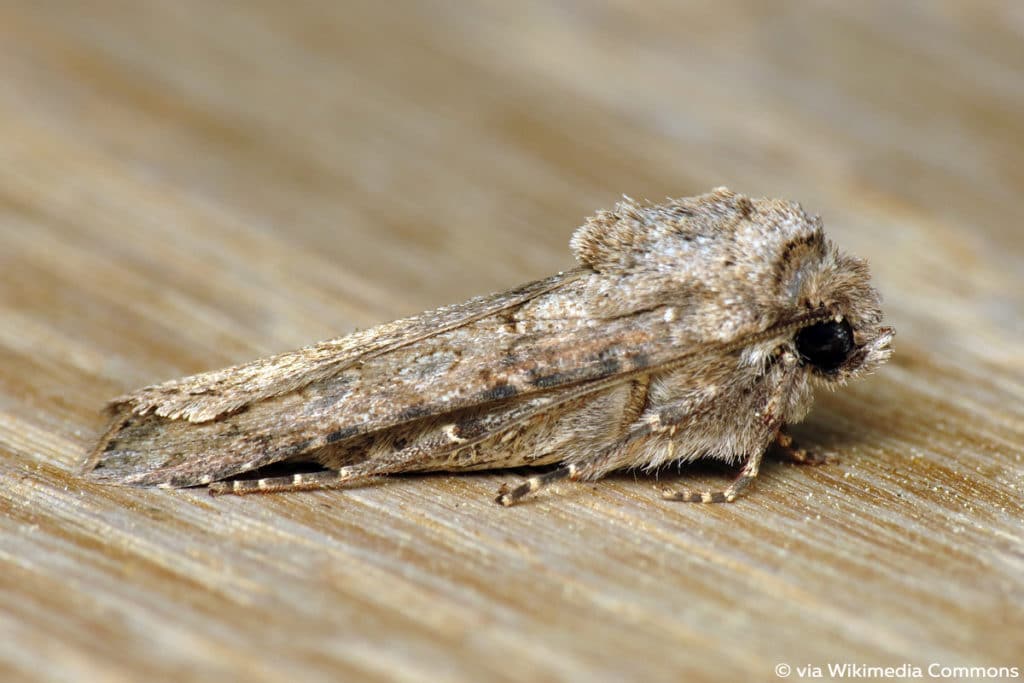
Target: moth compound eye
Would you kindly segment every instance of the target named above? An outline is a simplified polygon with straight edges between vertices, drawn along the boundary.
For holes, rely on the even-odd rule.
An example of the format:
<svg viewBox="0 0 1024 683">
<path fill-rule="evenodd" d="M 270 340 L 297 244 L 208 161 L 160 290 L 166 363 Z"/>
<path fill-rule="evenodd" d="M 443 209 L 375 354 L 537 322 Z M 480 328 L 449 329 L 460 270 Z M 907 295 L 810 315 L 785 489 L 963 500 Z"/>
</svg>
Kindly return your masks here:
<svg viewBox="0 0 1024 683">
<path fill-rule="evenodd" d="M 809 326 L 802 329 L 796 335 L 795 342 L 797 350 L 803 360 L 825 372 L 835 371 L 848 357 L 854 346 L 852 331 L 848 322 L 844 318 L 841 322 L 830 321 Z"/>
</svg>

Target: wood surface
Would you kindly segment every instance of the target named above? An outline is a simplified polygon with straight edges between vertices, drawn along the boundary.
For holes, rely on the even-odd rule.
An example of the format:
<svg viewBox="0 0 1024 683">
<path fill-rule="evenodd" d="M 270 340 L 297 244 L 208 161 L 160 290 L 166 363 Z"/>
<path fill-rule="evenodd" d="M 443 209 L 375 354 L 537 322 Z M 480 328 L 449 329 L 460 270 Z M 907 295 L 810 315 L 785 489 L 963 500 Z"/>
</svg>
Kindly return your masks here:
<svg viewBox="0 0 1024 683">
<path fill-rule="evenodd" d="M 772 681 L 777 664 L 807 664 L 1024 666 L 1024 16 L 1016 3 L 545 2 L 25 2 L 0 3 L 0 680 Z M 823 217 L 831 237 L 870 262 L 897 335 L 894 359 L 866 381 L 820 397 L 810 418 L 793 433 L 804 445 L 837 454 L 837 462 L 816 468 L 769 462 L 750 493 L 732 505 L 702 506 L 659 501 L 653 477 L 625 474 L 588 486 L 565 484 L 517 508 L 494 505 L 494 490 L 523 473 L 399 477 L 354 491 L 212 499 L 204 491 L 117 489 L 80 480 L 75 469 L 104 426 L 103 403 L 138 386 L 259 357 L 530 280 L 572 266 L 567 239 L 584 217 L 620 197 L 692 196 L 719 184 L 751 195 L 793 198 Z M 661 475 L 660 482 L 724 485 L 732 471 L 700 466 Z"/>
</svg>

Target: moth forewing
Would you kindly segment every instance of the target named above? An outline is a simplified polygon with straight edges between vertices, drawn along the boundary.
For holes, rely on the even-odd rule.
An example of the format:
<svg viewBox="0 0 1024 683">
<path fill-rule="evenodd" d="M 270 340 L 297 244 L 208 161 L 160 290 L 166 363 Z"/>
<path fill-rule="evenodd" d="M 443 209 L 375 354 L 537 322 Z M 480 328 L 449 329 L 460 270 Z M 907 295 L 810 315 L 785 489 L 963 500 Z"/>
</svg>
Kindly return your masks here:
<svg viewBox="0 0 1024 683">
<path fill-rule="evenodd" d="M 756 475 L 764 450 L 775 439 L 795 453 L 782 427 L 803 417 L 810 405 L 810 382 L 840 382 L 879 365 L 889 354 L 890 329 L 878 327 L 882 315 L 862 262 L 840 254 L 825 240 L 819 223 L 788 202 L 747 198 L 719 189 L 707 195 L 651 206 L 628 201 L 591 219 L 572 237 L 579 268 L 503 293 L 478 298 L 280 356 L 146 388 L 115 401 L 110 427 L 85 464 L 94 478 L 120 484 L 182 486 L 212 483 L 215 491 L 289 490 L 357 483 L 366 477 L 407 471 L 476 469 L 560 463 L 561 467 L 498 497 L 505 505 L 557 478 L 595 479 L 612 470 L 708 457 L 745 463 L 741 476 L 725 492 L 670 492 L 676 500 L 731 501 Z M 314 461 L 332 472 L 226 484 L 218 482 L 280 461 Z"/>
<path fill-rule="evenodd" d="M 212 420 L 265 399 L 296 391 L 330 377 L 366 359 L 385 355 L 423 340 L 518 306 L 541 295 L 556 290 L 585 274 L 575 269 L 504 292 L 477 297 L 460 304 L 454 304 L 294 351 L 220 370 L 212 371 L 143 388 L 114 400 L 110 407 L 115 408 L 121 404 L 130 405 L 132 412 L 138 415 L 153 413 L 162 417 L 199 422 Z"/>
<path fill-rule="evenodd" d="M 532 299 L 501 293 L 479 303 L 502 302 L 485 316 L 475 311 L 426 336 L 421 318 L 436 319 L 434 311 L 402 322 L 414 337 L 408 345 L 397 341 L 337 361 L 329 373 L 320 368 L 307 384 L 280 392 L 272 377 L 284 367 L 288 383 L 293 383 L 299 353 L 264 360 L 265 376 L 251 364 L 143 389 L 114 403 L 111 427 L 95 450 L 93 476 L 110 482 L 137 485 L 187 486 L 207 483 L 310 453 L 317 459 L 332 457 L 316 452 L 329 446 L 334 450 L 374 432 L 378 443 L 397 440 L 393 433 L 410 428 L 423 435 L 433 427 L 432 418 L 464 422 L 505 410 L 492 406 L 544 393 L 537 406 L 556 405 L 604 388 L 601 383 L 674 359 L 677 349 L 666 342 L 670 331 L 657 311 L 642 311 L 595 326 L 589 318 L 580 316 L 556 317 L 550 313 L 569 310 L 579 298 L 577 276 L 573 273 L 564 275 L 556 287 L 550 280 L 515 290 L 533 292 Z M 230 380 L 240 373 L 253 378 L 241 385 Z M 315 347 L 346 346 L 344 338 Z M 400 337 L 393 322 L 386 326 L 388 335 Z M 520 415 L 503 427 L 509 428 L 528 418 Z M 211 405 L 222 412 L 208 419 Z M 429 459 L 405 467 L 411 471 Z M 470 418 L 459 412 L 472 409 Z"/>
</svg>

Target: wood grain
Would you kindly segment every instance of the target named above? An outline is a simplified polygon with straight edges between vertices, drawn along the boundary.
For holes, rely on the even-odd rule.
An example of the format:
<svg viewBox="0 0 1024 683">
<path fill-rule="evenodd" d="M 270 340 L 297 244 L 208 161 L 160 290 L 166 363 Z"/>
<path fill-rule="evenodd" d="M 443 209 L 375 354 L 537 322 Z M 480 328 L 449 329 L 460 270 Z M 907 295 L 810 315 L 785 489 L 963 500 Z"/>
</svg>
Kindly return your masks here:
<svg viewBox="0 0 1024 683">
<path fill-rule="evenodd" d="M 143 3 L 103 0 L 94 3 L 8 2 L 0 8 L 0 674 L 2 680 L 574 680 L 775 680 L 775 664 L 1024 666 L 1024 165 L 1024 18 L 1012 3 L 479 3 L 351 2 Z M 97 486 L 77 478 L 74 468 L 99 433 L 104 401 L 137 386 L 282 351 L 424 309 L 511 286 L 570 266 L 567 238 L 585 216 L 625 195 L 655 198 L 692 195 L 722 183 L 748 194 L 794 198 L 822 215 L 833 239 L 870 260 L 897 335 L 895 359 L 867 381 L 823 397 L 796 437 L 841 457 L 819 469 L 769 463 L 751 494 L 728 506 L 687 506 L 658 500 L 653 479 L 625 474 L 591 486 L 564 486 L 523 506 L 506 510 L 491 503 L 494 490 L 515 474 L 404 477 L 354 491 L 246 498 Z M 730 472 L 694 466 L 681 473 L 686 482 L 722 483 Z"/>
</svg>

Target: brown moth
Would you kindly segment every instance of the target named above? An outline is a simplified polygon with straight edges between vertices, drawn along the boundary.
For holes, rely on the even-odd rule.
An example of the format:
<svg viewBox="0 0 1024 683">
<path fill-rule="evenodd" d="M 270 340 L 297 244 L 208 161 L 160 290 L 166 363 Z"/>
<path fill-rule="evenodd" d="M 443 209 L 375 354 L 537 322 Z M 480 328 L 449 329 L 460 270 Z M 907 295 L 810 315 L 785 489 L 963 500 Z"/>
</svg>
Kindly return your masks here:
<svg viewBox="0 0 1024 683">
<path fill-rule="evenodd" d="M 208 484 L 212 493 L 272 492 L 348 486 L 391 473 L 559 465 L 497 496 L 505 506 L 557 479 L 595 480 L 614 470 L 657 467 L 706 457 L 743 465 L 740 475 L 722 492 L 665 491 L 664 498 L 692 502 L 729 502 L 756 477 L 766 449 L 774 443 L 798 462 L 815 459 L 793 445 L 783 427 L 803 419 L 811 406 L 813 385 L 836 386 L 872 370 L 889 357 L 893 329 L 879 326 L 883 316 L 864 261 L 842 253 L 825 237 L 820 220 L 787 201 L 749 198 L 721 188 L 704 195 L 650 206 L 628 199 L 588 219 L 570 240 L 578 267 L 549 278 L 266 359 L 147 387 L 112 401 L 110 426 L 84 466 L 99 481 L 138 486 L 182 487 Z M 320 471 L 262 479 L 231 479 L 278 462 L 317 464 Z"/>
</svg>

